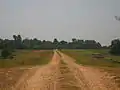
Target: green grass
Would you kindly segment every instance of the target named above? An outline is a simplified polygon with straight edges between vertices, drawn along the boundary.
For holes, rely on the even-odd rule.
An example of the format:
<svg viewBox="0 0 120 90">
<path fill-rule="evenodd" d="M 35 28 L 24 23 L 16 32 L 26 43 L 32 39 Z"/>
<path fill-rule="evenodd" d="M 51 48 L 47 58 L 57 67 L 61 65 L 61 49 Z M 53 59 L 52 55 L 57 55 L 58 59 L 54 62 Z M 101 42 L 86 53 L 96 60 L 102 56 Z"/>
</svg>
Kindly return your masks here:
<svg viewBox="0 0 120 90">
<path fill-rule="evenodd" d="M 37 51 L 27 50 L 19 50 L 13 53 L 15 56 L 13 59 L 0 59 L 0 68 L 5 68 L 9 67 L 7 68 L 11 67 L 24 66 L 39 65 L 46 64 L 51 60 L 53 55 L 53 51 L 52 50 L 46 51 L 48 50 L 44 51 L 39 51 L 35 50 Z"/>
<path fill-rule="evenodd" d="M 90 65 L 95 66 L 110 67 L 119 67 L 120 65 L 120 63 L 117 63 L 120 62 L 120 56 L 116 56 L 112 55 L 109 54 L 109 50 L 103 49 L 90 49 L 86 50 L 63 50 L 61 51 L 67 54 L 77 60 L 76 61 L 76 62 L 83 65 Z M 92 55 L 93 54 L 95 53 L 99 53 L 105 56 L 104 57 L 104 58 L 99 59 L 97 58 L 93 58 Z M 118 61 L 118 62 L 114 62 L 114 61 Z M 113 60 L 110 60 L 111 59 Z"/>
</svg>

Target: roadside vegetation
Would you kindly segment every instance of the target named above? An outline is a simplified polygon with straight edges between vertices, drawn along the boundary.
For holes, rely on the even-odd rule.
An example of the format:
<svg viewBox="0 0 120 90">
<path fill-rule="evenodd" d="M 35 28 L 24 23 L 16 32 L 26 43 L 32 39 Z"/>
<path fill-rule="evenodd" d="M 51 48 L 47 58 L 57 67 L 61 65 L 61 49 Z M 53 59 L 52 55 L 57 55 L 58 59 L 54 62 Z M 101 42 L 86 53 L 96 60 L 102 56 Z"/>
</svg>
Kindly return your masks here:
<svg viewBox="0 0 120 90">
<path fill-rule="evenodd" d="M 39 65 L 46 64 L 51 60 L 53 55 L 53 51 L 51 50 L 18 50 L 14 52 L 11 54 L 15 57 L 11 58 L 5 58 L 7 59 L 1 58 L 0 61 L 0 67 L 2 68 L 11 67 L 22 66 L 26 66 Z"/>
<path fill-rule="evenodd" d="M 86 50 L 62 50 L 63 53 L 65 53 L 70 56 L 74 58 L 75 60 L 76 58 L 76 62 L 83 65 L 90 65 L 95 66 L 110 67 L 119 67 L 120 65 L 120 56 L 117 56 L 109 54 L 109 50 L 107 49 L 90 49 Z"/>
</svg>

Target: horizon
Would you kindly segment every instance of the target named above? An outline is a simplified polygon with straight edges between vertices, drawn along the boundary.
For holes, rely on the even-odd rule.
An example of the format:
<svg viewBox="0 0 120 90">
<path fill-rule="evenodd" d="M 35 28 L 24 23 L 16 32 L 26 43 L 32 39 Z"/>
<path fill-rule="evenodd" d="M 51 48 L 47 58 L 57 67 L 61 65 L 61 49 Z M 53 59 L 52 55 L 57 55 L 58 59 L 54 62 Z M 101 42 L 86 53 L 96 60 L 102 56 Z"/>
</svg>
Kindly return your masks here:
<svg viewBox="0 0 120 90">
<path fill-rule="evenodd" d="M 83 41 L 88 40 L 93 40 L 93 39 L 82 39 L 76 38 L 72 38 L 69 40 L 62 39 L 56 38 L 56 37 L 51 40 L 42 39 L 42 40 L 38 38 L 34 37 L 33 38 L 27 37 L 22 37 L 22 35 L 20 35 L 22 39 L 22 41 L 25 39 L 30 39 L 28 40 L 32 39 L 32 40 L 36 38 L 37 40 L 44 41 L 44 40 L 47 41 L 53 42 L 55 38 L 56 39 L 57 39 L 59 43 L 61 41 L 72 42 L 72 39 L 81 40 L 85 40 Z M 100 42 L 94 39 L 94 42 L 95 41 L 97 42 L 95 43 L 100 43 L 102 47 L 103 46 L 110 46 L 111 42 L 110 43 L 109 45 L 102 45 Z M 1 39 L 6 40 L 4 39 L 13 40 L 14 40 L 13 36 L 11 39 L 9 38 L 0 38 Z M 118 39 L 120 38 L 115 38 Z M 115 40 L 114 38 L 113 40 Z M 18 35 L 19 35 L 19 34 L 18 33 Z M 111 41 L 112 41 L 112 40 L 111 39 Z"/>
<path fill-rule="evenodd" d="M 51 40 L 47 40 L 47 39 L 40 39 L 40 38 L 36 38 L 36 37 L 30 38 L 30 37 L 22 37 L 22 35 L 21 36 L 23 41 L 24 39 L 29 39 L 30 40 L 30 39 L 35 39 L 36 38 L 36 39 L 41 41 L 45 40 L 45 41 L 50 41 L 53 42 L 54 41 L 54 39 L 57 39 L 60 42 L 60 41 L 67 41 L 67 42 L 72 42 L 72 40 L 73 38 L 71 38 L 70 40 L 65 40 L 65 39 L 56 38 L 56 37 Z M 103 45 L 100 42 L 94 39 L 96 42 L 100 43 L 102 46 L 109 46 L 112 43 L 110 42 L 110 44 L 109 45 Z M 13 36 L 12 38 L 0 38 L 1 39 L 5 40 L 5 39 L 14 40 Z M 93 39 L 79 39 L 79 38 L 74 38 L 78 40 L 79 39 L 79 40 L 84 40 L 85 41 L 85 40 L 93 40 Z M 117 37 L 116 39 L 118 39 Z M 114 39 L 113 39 L 114 40 Z M 112 41 L 112 40 L 111 41 Z"/>
</svg>

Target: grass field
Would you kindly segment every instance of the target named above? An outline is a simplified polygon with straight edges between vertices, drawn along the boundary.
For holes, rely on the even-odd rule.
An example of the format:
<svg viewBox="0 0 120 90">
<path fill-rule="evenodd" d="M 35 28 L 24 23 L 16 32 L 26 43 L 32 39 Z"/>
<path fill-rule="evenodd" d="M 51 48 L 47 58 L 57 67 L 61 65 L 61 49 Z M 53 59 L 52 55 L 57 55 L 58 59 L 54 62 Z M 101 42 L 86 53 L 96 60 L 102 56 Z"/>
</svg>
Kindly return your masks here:
<svg viewBox="0 0 120 90">
<path fill-rule="evenodd" d="M 13 59 L 0 59 L 0 68 L 5 68 L 9 67 L 7 68 L 11 67 L 22 66 L 37 65 L 47 64 L 52 58 L 53 54 L 53 51 L 51 50 L 46 51 L 48 50 L 45 51 L 43 50 L 44 51 L 40 50 L 42 51 L 28 50 L 19 50 L 13 53 L 15 56 Z"/>
<path fill-rule="evenodd" d="M 119 61 L 120 63 L 120 56 L 116 56 L 112 55 L 109 54 L 109 50 L 102 49 L 98 50 L 100 49 L 90 49 L 88 50 L 63 50 L 61 51 L 72 57 L 77 60 L 76 61 L 76 62 L 83 65 L 90 65 L 95 66 L 110 67 L 119 67 L 120 65 Z M 93 53 L 98 53 L 104 55 L 104 58 L 93 58 L 92 54 L 95 54 Z"/>
</svg>

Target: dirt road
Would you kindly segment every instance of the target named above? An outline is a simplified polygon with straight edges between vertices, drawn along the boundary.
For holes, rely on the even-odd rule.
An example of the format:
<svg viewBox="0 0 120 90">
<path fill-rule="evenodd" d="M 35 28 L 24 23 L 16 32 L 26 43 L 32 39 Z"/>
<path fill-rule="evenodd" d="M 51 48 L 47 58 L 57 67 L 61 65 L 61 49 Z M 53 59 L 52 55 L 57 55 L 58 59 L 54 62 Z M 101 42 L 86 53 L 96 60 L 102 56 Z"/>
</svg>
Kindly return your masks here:
<svg viewBox="0 0 120 90">
<path fill-rule="evenodd" d="M 59 55 L 55 52 L 51 62 L 48 64 L 44 66 L 39 66 L 31 68 L 31 69 L 22 76 L 16 85 L 12 87 L 12 90 L 56 90 L 54 89 L 56 86 L 56 79 L 58 75 L 57 74 L 58 70 L 59 72 L 58 67 L 60 65 L 58 65 L 60 61 L 60 59 Z"/>
<path fill-rule="evenodd" d="M 68 65 L 68 67 L 73 74 L 74 72 L 74 76 L 77 78 L 80 88 L 81 86 L 81 90 L 120 90 L 120 88 L 117 87 L 113 80 L 111 80 L 111 78 L 107 72 L 102 72 L 104 71 L 96 68 L 85 66 L 80 65 L 76 64 L 74 59 L 62 53 L 61 52 L 61 57 L 64 62 Z"/>
<path fill-rule="evenodd" d="M 16 84 L 16 85 L 12 87 L 12 90 L 120 90 L 110 78 L 108 74 L 106 72 L 102 72 L 98 69 L 90 67 L 88 67 L 76 64 L 74 59 L 60 52 L 56 51 L 55 50 L 54 55 L 50 63 L 44 66 L 39 66 L 31 68 L 29 71 L 24 74 Z"/>
</svg>

